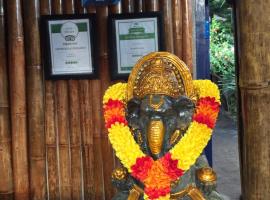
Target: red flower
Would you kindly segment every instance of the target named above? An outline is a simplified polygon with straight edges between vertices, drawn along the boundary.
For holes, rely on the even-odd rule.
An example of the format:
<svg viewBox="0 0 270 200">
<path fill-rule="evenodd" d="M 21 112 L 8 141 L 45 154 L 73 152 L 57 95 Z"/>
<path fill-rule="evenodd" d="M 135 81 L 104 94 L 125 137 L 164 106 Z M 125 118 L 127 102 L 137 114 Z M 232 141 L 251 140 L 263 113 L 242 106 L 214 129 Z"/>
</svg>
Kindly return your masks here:
<svg viewBox="0 0 270 200">
<path fill-rule="evenodd" d="M 132 176 L 143 182 L 144 179 L 148 176 L 148 172 L 151 168 L 154 162 L 152 158 L 148 156 L 145 157 L 137 158 L 136 163 L 131 167 L 132 171 Z"/>
<path fill-rule="evenodd" d="M 124 108 L 124 104 L 122 101 L 109 99 L 107 103 L 103 105 L 104 112 L 105 124 L 106 128 L 110 128 L 111 126 L 117 122 L 122 123 L 125 125 L 127 125 L 127 122 L 125 118 Z"/>
<path fill-rule="evenodd" d="M 144 192 L 148 195 L 149 199 L 153 200 L 158 198 L 162 196 L 166 196 L 169 192 L 170 194 L 170 186 L 163 188 L 159 188 L 145 187 L 144 191 L 146 191 Z"/>
<path fill-rule="evenodd" d="M 115 100 L 109 99 L 107 103 L 104 104 L 103 108 L 105 109 L 109 109 L 117 107 L 124 107 L 124 103 L 123 102 L 119 100 Z"/>
<path fill-rule="evenodd" d="M 179 177 L 183 175 L 183 170 L 182 170 L 177 167 L 178 163 L 178 160 L 174 160 L 171 158 L 171 154 L 170 153 L 166 153 L 168 154 L 164 154 L 166 155 L 160 159 L 162 164 L 163 165 L 166 172 L 170 177 L 172 180 L 172 181 L 176 180 Z"/>
<path fill-rule="evenodd" d="M 205 124 L 206 125 L 210 128 L 213 129 L 218 115 L 220 105 L 217 101 L 216 103 L 214 96 L 213 98 L 209 97 L 200 98 L 197 104 L 196 112 L 193 117 L 193 120 L 199 123 Z"/>
<path fill-rule="evenodd" d="M 108 118 L 108 122 L 107 120 L 105 125 L 107 129 L 108 128 L 112 128 L 110 127 L 117 122 L 122 123 L 125 125 L 126 125 L 128 124 L 126 119 L 124 118 L 126 117 L 120 116 L 111 116 L 109 120 Z"/>
</svg>

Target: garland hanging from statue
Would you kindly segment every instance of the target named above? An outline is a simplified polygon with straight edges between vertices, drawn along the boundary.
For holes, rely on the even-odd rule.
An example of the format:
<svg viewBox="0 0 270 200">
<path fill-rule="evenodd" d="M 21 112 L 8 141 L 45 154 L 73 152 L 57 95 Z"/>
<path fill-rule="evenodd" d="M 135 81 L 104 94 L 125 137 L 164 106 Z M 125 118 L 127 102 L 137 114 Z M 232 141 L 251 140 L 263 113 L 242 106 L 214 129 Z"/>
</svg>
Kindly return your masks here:
<svg viewBox="0 0 270 200">
<path fill-rule="evenodd" d="M 192 82 L 196 91 L 197 91 L 198 99 L 192 122 L 184 135 L 178 143 L 166 154 L 161 158 L 157 160 L 153 160 L 150 156 L 146 155 L 141 151 L 140 146 L 136 143 L 128 126 L 127 120 L 125 118 L 125 108 L 126 102 L 127 84 L 123 83 L 118 83 L 110 87 L 106 92 L 103 99 L 104 116 L 106 128 L 108 128 L 109 135 L 109 139 L 115 152 L 117 157 L 121 160 L 121 162 L 128 170 L 134 178 L 141 181 L 144 185 L 145 199 L 157 200 L 166 199 L 170 199 L 170 184 L 182 176 L 184 172 L 192 166 L 200 155 L 211 137 L 213 129 L 215 125 L 219 110 L 220 104 L 220 96 L 218 88 L 215 84 L 208 80 L 196 80 Z"/>
</svg>

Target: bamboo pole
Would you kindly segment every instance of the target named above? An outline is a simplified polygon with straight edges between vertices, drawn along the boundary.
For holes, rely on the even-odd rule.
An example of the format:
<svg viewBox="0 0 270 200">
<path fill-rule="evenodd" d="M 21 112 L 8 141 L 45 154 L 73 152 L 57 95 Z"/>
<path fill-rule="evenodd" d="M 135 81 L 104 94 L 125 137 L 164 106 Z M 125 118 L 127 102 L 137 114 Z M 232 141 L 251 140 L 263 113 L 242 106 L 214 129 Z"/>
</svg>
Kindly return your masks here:
<svg viewBox="0 0 270 200">
<path fill-rule="evenodd" d="M 101 122 L 101 109 L 100 105 L 101 97 L 100 90 L 101 92 L 100 81 L 98 80 L 93 80 L 92 83 L 92 92 L 90 97 L 92 101 L 93 109 L 93 124 L 94 148 L 93 155 L 94 153 L 94 191 L 95 195 L 93 199 L 98 200 L 103 200 L 105 199 L 104 192 L 105 194 L 104 187 L 104 173 L 103 166 L 104 168 L 103 161 L 103 156 L 101 148 L 101 139 L 102 141 L 101 134 L 102 127 Z"/>
<path fill-rule="evenodd" d="M 1 92 L 0 99 L 0 172 L 1 176 L 0 181 L 0 199 L 9 200 L 13 199 L 13 181 L 11 157 L 11 137 L 10 124 L 9 101 L 8 94 L 9 96 L 8 87 L 8 78 L 6 54 L 5 25 L 5 21 L 4 4 L 3 0 L 0 0 L 0 59 L 0 94 Z"/>
<path fill-rule="evenodd" d="M 71 171 L 70 148 L 70 134 L 69 136 L 70 130 L 68 117 L 69 115 L 69 107 L 68 90 L 68 86 L 67 81 L 63 80 L 55 81 L 55 90 L 56 106 L 57 110 L 56 111 L 57 119 L 56 124 L 57 122 L 58 145 L 59 155 L 59 164 L 58 169 L 59 167 L 60 185 L 60 199 L 71 199 Z M 61 0 L 53 0 L 52 3 L 52 14 L 63 14 L 63 4 Z"/>
<path fill-rule="evenodd" d="M 109 12 L 113 14 L 118 14 L 122 12 L 122 5 L 120 1 L 116 4 L 112 5 L 109 6 Z"/>
<path fill-rule="evenodd" d="M 145 2 L 145 6 L 147 11 L 158 11 L 159 9 L 159 1 L 157 0 L 146 0 Z"/>
<path fill-rule="evenodd" d="M 45 158 L 44 125 L 44 121 L 43 82 L 43 75 L 41 65 L 40 49 L 39 26 L 38 22 L 39 16 L 39 2 L 35 0 L 30 0 L 24 3 L 24 24 L 26 47 L 26 51 L 28 55 L 26 57 L 27 81 L 27 102 L 28 104 L 27 109 L 28 117 L 29 149 L 30 179 L 31 199 L 46 199 L 46 181 Z"/>
<path fill-rule="evenodd" d="M 101 120 L 101 133 L 99 130 L 99 134 L 96 138 L 95 141 L 99 144 L 102 156 L 101 155 L 102 160 L 101 164 L 103 165 L 103 180 L 102 180 L 104 187 L 104 191 L 105 199 L 111 199 L 112 197 L 113 190 L 110 179 L 113 165 L 113 155 L 111 147 L 109 144 L 106 130 L 104 125 L 104 121 L 102 111 L 102 99 L 104 92 L 110 84 L 109 72 L 108 67 L 108 53 L 107 30 L 107 26 L 104 26 L 104 24 L 107 24 L 108 10 L 108 6 L 96 6 L 97 20 L 97 30 L 100 34 L 98 39 L 99 47 L 99 58 L 100 80 L 100 84 L 99 99 L 95 98 L 95 100 L 98 100 L 99 112 L 100 118 L 95 120 Z M 93 85 L 93 93 L 97 87 Z M 93 101 L 93 105 L 97 105 L 94 103 Z M 100 198 L 95 197 L 99 200 Z M 101 187 L 99 190 L 100 191 Z"/>
<path fill-rule="evenodd" d="M 270 10 L 270 5 L 269 1 L 262 1 L 259 5 L 250 0 L 242 2 L 235 1 L 236 15 L 237 46 L 236 50 L 238 54 L 238 65 L 237 72 L 239 73 L 238 84 L 240 91 L 240 106 L 241 115 L 239 119 L 239 142 L 241 166 L 242 194 L 242 199 L 249 200 L 270 199 L 270 172 L 269 168 L 270 164 L 270 148 L 269 125 L 270 115 L 269 117 L 270 93 L 270 89 L 269 85 L 270 75 L 269 67 L 270 60 L 269 56 L 270 34 L 268 26 L 269 22 L 269 18 L 268 14 Z"/>
<path fill-rule="evenodd" d="M 182 56 L 183 60 L 187 65 L 192 73 L 192 32 L 192 26 L 193 28 L 192 21 L 192 5 L 191 1 L 187 0 L 183 0 L 182 3 L 182 32 L 183 36 L 182 43 L 183 44 L 182 48 Z"/>
<path fill-rule="evenodd" d="M 174 49 L 173 42 L 173 34 L 172 17 L 172 11 L 171 13 L 172 7 L 172 1 L 170 0 L 160 0 L 159 2 L 160 6 L 160 10 L 163 12 L 163 16 L 164 20 L 163 19 L 164 25 L 163 24 L 164 29 L 164 33 L 166 37 L 164 38 L 165 40 L 165 47 L 166 51 L 173 53 Z"/>
<path fill-rule="evenodd" d="M 83 163 L 84 197 L 86 199 L 93 200 L 95 196 L 94 185 L 95 180 L 94 177 L 94 158 L 93 125 L 93 113 L 92 94 L 91 96 L 92 90 L 92 81 L 88 80 L 80 80 L 79 94 L 80 108 L 80 119 L 81 123 L 82 141 L 82 153 Z M 96 13 L 96 8 L 93 6 L 86 7 L 87 13 Z M 81 13 L 83 9 L 79 8 L 79 13 Z M 77 2 L 82 2 L 79 0 L 77 0 Z"/>
<path fill-rule="evenodd" d="M 93 107 L 91 98 L 91 92 L 92 88 L 91 86 L 91 82 L 87 80 L 80 80 L 80 86 L 79 90 L 80 100 L 80 118 L 81 124 L 82 138 L 83 148 L 82 155 L 83 161 L 84 193 L 84 198 L 90 200 L 94 199 L 94 194 L 95 196 L 94 189 L 94 160 L 93 133 L 93 118 L 92 113 Z"/>
<path fill-rule="evenodd" d="M 14 0 L 7 3 L 7 11 L 8 37 L 8 49 L 9 54 L 8 58 L 9 62 L 9 70 L 10 92 L 11 111 L 12 139 L 12 155 L 14 180 L 14 185 L 15 199 L 25 200 L 29 200 L 29 179 L 28 170 L 27 147 L 27 139 L 26 116 L 25 74 L 24 41 L 22 20 L 21 3 L 19 0 Z"/>
<path fill-rule="evenodd" d="M 42 15 L 46 15 L 51 14 L 51 0 L 40 0 L 40 14 Z"/>
<path fill-rule="evenodd" d="M 133 13 L 134 11 L 134 0 L 123 0 L 122 3 L 123 13 Z"/>
<path fill-rule="evenodd" d="M 71 185 L 72 199 L 74 200 L 78 200 L 82 199 L 82 189 L 83 187 L 82 182 L 82 177 L 81 154 L 81 140 L 80 117 L 79 96 L 78 92 L 79 86 L 79 81 L 75 80 L 69 80 L 68 82 L 69 92 L 69 101 L 70 115 L 69 117 L 70 131 L 71 165 L 71 179 L 72 187 Z M 63 12 L 66 14 L 74 14 L 75 12 L 75 1 L 73 0 L 64 0 L 63 3 Z"/>
<path fill-rule="evenodd" d="M 140 13 L 145 11 L 145 0 L 136 0 L 135 3 L 135 12 Z"/>
<path fill-rule="evenodd" d="M 81 14 L 86 13 L 86 8 L 82 6 L 82 1 L 78 0 L 75 0 L 75 13 Z"/>
<path fill-rule="evenodd" d="M 95 14 L 96 12 L 96 7 L 91 5 L 87 6 L 86 9 L 87 13 L 91 14 Z"/>
<path fill-rule="evenodd" d="M 118 14 L 122 13 L 122 6 L 121 2 L 118 2 L 118 3 L 109 7 L 109 12 L 112 14 Z M 120 166 L 121 165 L 119 160 L 116 156 L 114 152 L 112 150 L 112 155 L 110 154 L 111 155 L 113 159 L 113 162 L 112 165 L 114 169 L 116 166 Z"/>
<path fill-rule="evenodd" d="M 81 155 L 81 137 L 80 118 L 80 114 L 79 87 L 79 82 L 76 80 L 71 80 L 67 83 L 69 83 L 69 90 L 70 112 L 70 134 L 71 156 L 71 168 L 72 190 L 72 199 L 74 200 L 78 200 L 82 199 L 82 186 L 83 188 L 82 181 L 82 176 Z"/>
<path fill-rule="evenodd" d="M 48 191 L 47 191 L 49 199 L 55 200 L 60 198 L 59 185 L 59 178 L 58 167 L 57 162 L 58 164 L 59 159 L 57 155 L 57 145 L 56 122 L 56 105 L 54 97 L 55 97 L 54 84 L 52 81 L 45 80 L 45 129 L 46 147 L 47 169 L 47 185 Z M 51 0 L 41 0 L 40 3 L 40 11 L 41 15 L 50 14 L 51 14 Z"/>
<path fill-rule="evenodd" d="M 49 81 L 46 81 L 45 86 L 45 128 L 46 142 L 47 172 L 47 176 L 48 184 L 47 182 L 48 191 L 48 195 L 49 199 L 55 200 L 60 198 L 59 183 L 59 176 L 57 162 L 58 164 L 57 147 L 56 122 L 55 124 L 56 117 L 55 102 L 54 95 L 55 95 L 53 82 Z"/>
<path fill-rule="evenodd" d="M 60 183 L 60 198 L 65 199 L 71 199 L 71 173 L 70 152 L 70 145 L 68 117 L 69 116 L 68 109 L 68 86 L 66 81 L 57 81 L 56 84 L 56 96 L 57 118 L 57 127 L 59 151 L 59 161 Z"/>
<path fill-rule="evenodd" d="M 182 24 L 182 5 L 181 0 L 172 0 L 172 13 L 173 31 L 173 36 L 174 42 L 173 40 L 174 46 L 174 54 L 180 58 L 181 59 L 183 59 L 182 53 L 183 45 Z"/>
</svg>

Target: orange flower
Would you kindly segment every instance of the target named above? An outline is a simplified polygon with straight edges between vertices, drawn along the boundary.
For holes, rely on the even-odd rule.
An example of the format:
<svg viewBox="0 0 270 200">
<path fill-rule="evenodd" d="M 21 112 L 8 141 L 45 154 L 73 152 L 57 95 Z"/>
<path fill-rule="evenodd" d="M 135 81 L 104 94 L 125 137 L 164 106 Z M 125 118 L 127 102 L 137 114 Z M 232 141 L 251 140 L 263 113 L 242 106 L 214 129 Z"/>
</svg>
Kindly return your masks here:
<svg viewBox="0 0 270 200">
<path fill-rule="evenodd" d="M 151 199 L 155 199 L 161 196 L 166 196 L 170 191 L 170 189 L 171 177 L 166 173 L 162 164 L 159 160 L 158 160 L 154 162 L 152 167 L 151 170 L 148 171 L 148 175 L 146 179 L 143 181 L 145 185 L 145 192 L 149 197 Z"/>
<path fill-rule="evenodd" d="M 107 122 L 110 118 L 114 116 L 118 116 L 125 117 L 125 113 L 123 108 L 119 107 L 114 107 L 114 108 L 106 110 L 104 110 L 104 114 L 105 122 Z"/>
</svg>

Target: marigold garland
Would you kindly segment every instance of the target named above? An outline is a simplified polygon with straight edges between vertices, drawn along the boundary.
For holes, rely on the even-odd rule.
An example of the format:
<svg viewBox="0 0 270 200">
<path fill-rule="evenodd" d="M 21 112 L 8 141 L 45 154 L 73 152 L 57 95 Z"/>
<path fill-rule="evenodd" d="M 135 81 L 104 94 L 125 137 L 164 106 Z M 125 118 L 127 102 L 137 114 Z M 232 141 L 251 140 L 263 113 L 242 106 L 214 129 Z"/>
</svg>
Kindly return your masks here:
<svg viewBox="0 0 270 200">
<path fill-rule="evenodd" d="M 210 138 L 218 115 L 220 104 L 220 97 L 218 88 L 215 84 L 208 80 L 193 80 L 194 87 L 198 94 L 199 99 L 193 116 L 193 120 L 183 138 L 163 157 L 155 161 L 149 156 L 144 154 L 141 150 L 139 146 L 135 141 L 127 124 L 125 117 L 126 91 L 127 87 L 126 83 L 119 83 L 112 86 L 107 90 L 103 98 L 105 123 L 109 133 L 109 139 L 116 153 L 117 157 L 121 160 L 122 164 L 126 167 L 133 177 L 144 183 L 145 187 L 145 193 L 144 198 L 154 200 L 163 200 L 170 199 L 170 183 L 178 178 L 195 163 L 196 159 L 199 157 Z"/>
</svg>

